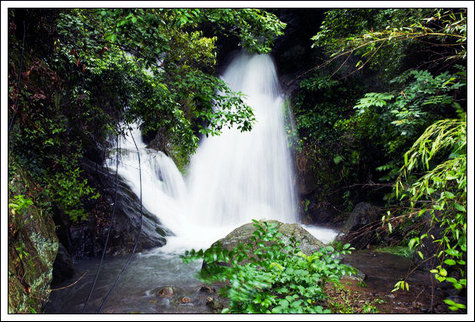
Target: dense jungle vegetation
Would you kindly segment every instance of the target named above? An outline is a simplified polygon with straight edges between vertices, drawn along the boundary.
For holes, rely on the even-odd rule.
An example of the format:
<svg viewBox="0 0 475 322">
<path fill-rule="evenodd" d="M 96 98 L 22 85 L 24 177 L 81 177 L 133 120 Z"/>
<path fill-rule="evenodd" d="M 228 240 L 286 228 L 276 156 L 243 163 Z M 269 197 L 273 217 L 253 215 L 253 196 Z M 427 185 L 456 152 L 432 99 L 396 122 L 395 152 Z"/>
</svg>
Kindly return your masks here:
<svg viewBox="0 0 475 322">
<path fill-rule="evenodd" d="M 41 216 L 62 216 L 77 224 L 97 215 L 101 191 L 88 180 L 86 159 L 101 163 L 110 138 L 124 133 L 130 124 L 141 119 L 143 135 L 157 137 L 183 172 L 203 135 L 219 135 L 224 127 L 235 126 L 244 131 L 251 130 L 255 121 L 252 109 L 244 102 L 242 93 L 232 91 L 218 76 L 217 64 L 225 43 L 235 43 L 252 53 L 273 53 L 274 42 L 285 36 L 286 24 L 279 19 L 279 10 L 243 9 L 8 9 L 8 204 L 10 260 L 13 264 L 8 278 L 25 274 L 27 262 L 33 260 L 24 239 L 27 233 L 21 215 L 34 208 Z M 448 284 L 462 296 L 466 296 L 467 278 L 467 9 L 427 9 L 324 9 L 321 26 L 313 31 L 310 66 L 301 66 L 288 100 L 295 126 L 288 126 L 289 145 L 294 153 L 296 168 L 312 173 L 319 193 L 311 196 L 317 203 L 329 200 L 345 215 L 361 200 L 383 205 L 385 211 L 378 222 L 365 228 L 373 233 L 373 246 L 408 246 L 418 258 L 418 264 L 430 271 L 439 282 Z M 238 256 L 231 268 L 218 267 L 215 277 L 235 281 L 226 295 L 231 298 L 230 312 L 300 312 L 323 313 L 329 310 L 315 304 L 324 297 L 324 282 L 336 280 L 351 269 L 338 263 L 337 257 L 349 251 L 350 245 L 330 246 L 311 256 L 301 254 L 295 243 L 285 255 L 273 246 L 262 246 L 260 260 L 242 267 L 238 264 L 244 257 L 236 253 L 193 252 L 189 257 Z M 279 236 L 272 227 L 260 227 L 255 240 L 279 241 Z M 464 304 L 446 298 L 445 303 L 454 311 L 466 308 Z M 409 290 L 410 284 L 404 279 L 395 285 L 395 289 Z M 29 303 L 22 309 L 33 313 L 35 305 Z"/>
<path fill-rule="evenodd" d="M 322 50 L 327 54 L 317 66 L 303 75 L 293 105 L 298 133 L 297 156 L 317 167 L 323 184 L 330 185 L 325 191 L 331 193 L 341 187 L 346 187 L 342 193 L 343 203 L 351 204 L 357 199 L 354 195 L 363 194 L 365 199 L 380 198 L 386 201 L 387 212 L 382 219 L 382 227 L 373 227 L 382 235 L 388 233 L 397 235 L 397 240 L 390 243 L 406 243 L 415 250 L 423 263 L 428 263 L 437 280 L 450 282 L 458 290 L 466 288 L 467 212 L 466 114 L 467 110 L 466 75 L 466 11 L 437 9 L 363 9 L 344 9 L 327 11 L 320 30 L 313 38 L 315 49 Z M 408 289 L 408 282 L 400 281 L 395 288 Z M 447 299 L 450 308 L 456 310 L 459 305 Z"/>
</svg>

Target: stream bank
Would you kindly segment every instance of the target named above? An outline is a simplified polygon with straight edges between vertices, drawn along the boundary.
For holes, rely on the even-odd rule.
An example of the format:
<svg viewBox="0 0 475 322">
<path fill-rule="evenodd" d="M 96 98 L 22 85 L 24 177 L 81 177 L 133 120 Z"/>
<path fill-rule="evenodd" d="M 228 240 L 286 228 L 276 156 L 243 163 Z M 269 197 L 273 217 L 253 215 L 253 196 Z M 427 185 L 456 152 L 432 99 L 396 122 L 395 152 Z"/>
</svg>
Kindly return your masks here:
<svg viewBox="0 0 475 322">
<path fill-rule="evenodd" d="M 198 314 L 220 312 L 212 306 L 223 301 L 216 294 L 217 286 L 205 286 L 195 277 L 202 265 L 201 261 L 184 264 L 178 254 L 161 253 L 160 248 L 135 255 L 129 267 L 120 280 L 103 308 L 102 313 L 147 313 Z M 344 262 L 358 268 L 365 276 L 363 281 L 350 277 L 343 277 L 341 287 L 326 287 L 329 297 L 327 302 L 337 313 L 376 313 L 393 314 L 404 313 L 408 314 L 449 313 L 442 300 L 446 295 L 440 285 L 434 284 L 435 288 L 432 290 L 431 274 L 426 271 L 416 271 L 408 281 L 410 285 L 410 291 L 391 292 L 395 283 L 411 269 L 411 259 L 400 256 L 369 250 L 360 250 L 346 256 Z M 75 263 L 75 275 L 52 291 L 50 301 L 44 308 L 44 313 L 82 313 L 84 303 L 89 293 L 99 263 L 98 259 L 86 259 Z M 84 313 L 96 313 L 127 257 L 115 257 L 105 260 L 94 292 Z"/>
</svg>

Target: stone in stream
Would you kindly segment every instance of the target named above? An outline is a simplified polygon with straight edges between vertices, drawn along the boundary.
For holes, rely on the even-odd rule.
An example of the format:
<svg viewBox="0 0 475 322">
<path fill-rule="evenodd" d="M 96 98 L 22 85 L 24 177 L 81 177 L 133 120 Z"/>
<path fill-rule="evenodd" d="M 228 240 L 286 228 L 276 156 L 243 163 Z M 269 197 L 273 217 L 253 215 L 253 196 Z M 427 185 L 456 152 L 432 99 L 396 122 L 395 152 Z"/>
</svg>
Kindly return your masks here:
<svg viewBox="0 0 475 322">
<path fill-rule="evenodd" d="M 192 303 L 191 299 L 185 296 L 181 298 L 180 298 L 179 302 L 181 303 L 179 304 L 192 305 L 191 301 Z"/>
<path fill-rule="evenodd" d="M 264 221 L 270 224 L 276 224 L 279 232 L 282 234 L 281 238 L 285 243 L 289 242 L 291 237 L 295 238 L 300 244 L 299 247 L 301 251 L 307 255 L 311 254 L 323 247 L 325 244 L 316 238 L 299 224 L 292 223 L 294 224 L 283 223 L 276 220 L 266 220 Z M 223 238 L 213 243 L 211 247 L 216 246 L 219 242 L 224 249 L 231 250 L 241 244 L 246 245 L 252 242 L 251 238 L 256 230 L 255 223 L 251 222 L 243 225 L 237 228 Z M 203 261 L 202 269 L 206 271 L 207 264 Z M 221 265 L 228 265 L 225 263 L 218 263 Z M 261 224 L 264 220 L 259 221 Z"/>
<path fill-rule="evenodd" d="M 156 294 L 158 297 L 167 298 L 172 297 L 175 295 L 175 291 L 174 291 L 173 287 L 169 286 L 167 286 L 160 289 L 155 290 Z"/>
<path fill-rule="evenodd" d="M 199 290 L 200 292 L 209 293 L 215 293 L 216 291 L 213 287 L 206 285 L 202 285 Z"/>
<path fill-rule="evenodd" d="M 300 244 L 299 247 L 304 254 L 309 255 L 323 247 L 325 244 L 319 240 L 301 226 L 295 223 L 291 224 L 285 223 L 275 220 L 266 220 L 264 221 L 270 224 L 276 224 L 284 242 L 288 243 L 293 236 Z M 223 238 L 214 243 L 213 246 L 220 242 L 223 248 L 230 250 L 237 246 L 240 242 L 245 245 L 250 243 L 256 228 L 254 222 L 243 225 L 237 228 Z M 260 223 L 265 220 L 261 220 Z"/>
<path fill-rule="evenodd" d="M 212 313 L 221 313 L 221 312 L 225 307 L 226 306 L 223 300 L 219 298 L 208 297 L 206 300 L 206 307 L 207 305 L 210 309 Z"/>
<path fill-rule="evenodd" d="M 375 206 L 365 202 L 361 202 L 356 205 L 346 221 L 343 226 L 342 230 L 347 233 L 355 231 L 365 226 L 375 222 L 381 222 L 382 212 L 381 208 Z"/>
</svg>

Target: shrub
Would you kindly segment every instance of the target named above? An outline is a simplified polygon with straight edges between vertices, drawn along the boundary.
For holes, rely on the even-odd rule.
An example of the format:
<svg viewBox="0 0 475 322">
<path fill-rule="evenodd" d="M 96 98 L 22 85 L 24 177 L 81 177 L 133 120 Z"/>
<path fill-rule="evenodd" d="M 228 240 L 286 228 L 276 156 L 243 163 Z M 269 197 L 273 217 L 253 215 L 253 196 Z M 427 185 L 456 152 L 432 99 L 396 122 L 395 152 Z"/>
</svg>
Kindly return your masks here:
<svg viewBox="0 0 475 322">
<path fill-rule="evenodd" d="M 351 248 L 349 244 L 342 245 L 338 250 L 331 246 L 324 247 L 310 255 L 303 254 L 299 248 L 299 244 L 292 236 L 286 244 L 275 224 L 253 220 L 256 230 L 251 238 L 251 242 L 245 245 L 241 244 L 231 250 L 224 249 L 219 242 L 207 250 L 187 251 L 182 258 L 186 262 L 201 258 L 206 264 L 206 268 L 199 273 L 199 278 L 206 283 L 221 282 L 227 282 L 225 286 L 220 289 L 220 294 L 230 299 L 229 307 L 224 309 L 222 313 L 332 313 L 329 309 L 322 307 L 323 301 L 326 297 L 324 290 L 325 284 L 329 282 L 339 283 L 341 277 L 345 274 L 353 274 L 356 270 L 349 266 L 339 263 L 341 255 L 350 253 Z"/>
</svg>

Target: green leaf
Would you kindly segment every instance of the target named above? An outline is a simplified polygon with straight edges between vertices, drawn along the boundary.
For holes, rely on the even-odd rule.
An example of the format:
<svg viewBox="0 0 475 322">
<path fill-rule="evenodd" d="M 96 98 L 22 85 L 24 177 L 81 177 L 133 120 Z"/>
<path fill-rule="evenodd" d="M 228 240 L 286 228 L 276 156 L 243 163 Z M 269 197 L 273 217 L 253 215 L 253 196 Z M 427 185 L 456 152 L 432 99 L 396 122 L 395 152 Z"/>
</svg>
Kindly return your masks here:
<svg viewBox="0 0 475 322">
<path fill-rule="evenodd" d="M 443 262 L 446 264 L 452 266 L 456 264 L 455 260 L 451 259 L 447 259 Z"/>
<path fill-rule="evenodd" d="M 454 206 L 458 211 L 465 212 L 466 212 L 466 208 L 462 205 L 455 203 L 454 202 Z"/>
<path fill-rule="evenodd" d="M 460 253 L 458 250 L 454 249 L 446 249 L 444 252 L 449 255 L 454 257 L 458 257 Z"/>
<path fill-rule="evenodd" d="M 340 155 L 336 155 L 338 156 L 335 156 L 333 160 L 335 164 L 339 164 L 342 160 L 343 162 L 343 157 Z"/>
<path fill-rule="evenodd" d="M 452 192 L 446 191 L 442 194 L 446 195 L 444 196 L 450 199 L 454 199 L 455 197 L 455 196 Z"/>
</svg>

